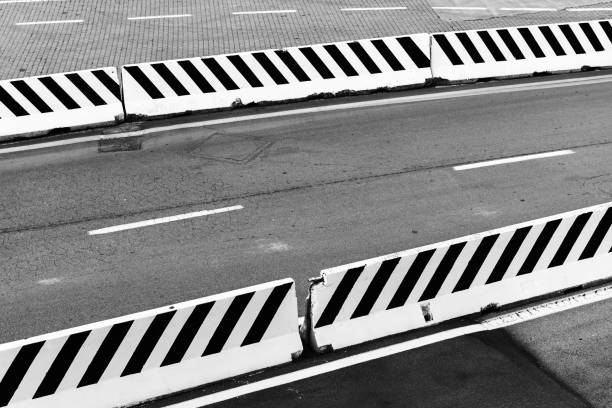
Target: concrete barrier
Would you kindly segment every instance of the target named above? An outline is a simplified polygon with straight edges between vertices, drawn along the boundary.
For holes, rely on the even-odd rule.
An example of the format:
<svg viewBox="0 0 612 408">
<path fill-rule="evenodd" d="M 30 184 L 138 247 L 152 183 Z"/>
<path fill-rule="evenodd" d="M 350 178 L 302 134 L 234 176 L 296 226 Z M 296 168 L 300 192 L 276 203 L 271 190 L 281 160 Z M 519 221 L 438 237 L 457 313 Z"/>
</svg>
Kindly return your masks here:
<svg viewBox="0 0 612 408">
<path fill-rule="evenodd" d="M 21 407 L 114 407 L 138 402 L 203 384 L 290 361 L 301 353 L 302 346 L 298 332 L 296 295 L 293 280 L 285 279 L 89 325 L 0 345 L 0 406 Z"/>
<path fill-rule="evenodd" d="M 308 318 L 310 322 L 310 339 L 315 348 L 340 348 L 454 318 L 479 312 L 487 307 L 505 305 L 599 280 L 612 277 L 612 202 L 596 206 L 431 245 L 322 271 L 310 288 Z"/>
<path fill-rule="evenodd" d="M 12 139 L 16 136 L 45 134 L 54 129 L 62 128 L 73 129 L 115 123 L 123 119 L 123 107 L 116 68 L 102 68 L 90 70 L 0 81 L 0 141 Z"/>
<path fill-rule="evenodd" d="M 279 50 L 268 50 L 123 66 L 122 73 L 125 107 L 127 115 L 157 116 L 230 107 L 235 105 L 257 102 L 295 100 L 322 93 L 335 94 L 344 91 L 360 91 L 416 85 L 423 85 L 431 78 L 428 34 L 418 34 L 408 36 L 384 38 L 296 47 Z"/>
<path fill-rule="evenodd" d="M 578 71 L 585 67 L 612 67 L 612 26 L 609 20 L 547 25 L 504 28 L 432 34 L 432 76 L 437 79 L 447 80 L 452 82 L 488 78 L 498 78 L 531 75 L 536 73 Z"/>
</svg>

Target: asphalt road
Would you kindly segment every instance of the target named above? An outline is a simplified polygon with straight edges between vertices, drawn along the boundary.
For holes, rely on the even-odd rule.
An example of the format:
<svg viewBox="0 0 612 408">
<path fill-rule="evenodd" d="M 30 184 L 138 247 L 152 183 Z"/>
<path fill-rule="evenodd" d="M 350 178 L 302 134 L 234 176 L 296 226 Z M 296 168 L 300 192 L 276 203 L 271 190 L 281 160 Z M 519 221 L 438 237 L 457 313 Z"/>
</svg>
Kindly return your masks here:
<svg viewBox="0 0 612 408">
<path fill-rule="evenodd" d="M 608 317 L 612 311 L 612 300 L 607 300 L 500 329 L 467 335 L 352 366 L 339 370 L 249 394 L 209 406 L 217 408 L 272 407 L 385 407 L 470 408 L 474 407 L 605 408 L 612 406 L 612 389 L 609 385 L 612 371 L 612 323 Z M 236 381 L 240 384 L 259 380 L 256 376 Z M 168 406 L 161 401 L 150 407 Z"/>
<path fill-rule="evenodd" d="M 145 141 L 140 151 L 100 153 L 89 145 L 0 156 L 0 308 L 3 312 L 0 343 L 284 277 L 296 278 L 299 299 L 305 299 L 308 278 L 325 268 L 612 200 L 610 112 L 612 84 L 602 84 L 478 96 L 302 115 L 169 132 Z M 240 204 L 243 210 L 104 235 L 88 236 L 87 231 L 108 226 Z M 574 149 L 573 155 L 457 172 L 452 165 L 556 149 Z M 352 100 L 395 97 L 403 93 L 395 93 Z M 314 103 L 307 106 L 337 103 L 343 100 Z M 257 108 L 259 113 L 283 108 Z M 450 89 L 417 91 L 438 92 Z"/>
</svg>

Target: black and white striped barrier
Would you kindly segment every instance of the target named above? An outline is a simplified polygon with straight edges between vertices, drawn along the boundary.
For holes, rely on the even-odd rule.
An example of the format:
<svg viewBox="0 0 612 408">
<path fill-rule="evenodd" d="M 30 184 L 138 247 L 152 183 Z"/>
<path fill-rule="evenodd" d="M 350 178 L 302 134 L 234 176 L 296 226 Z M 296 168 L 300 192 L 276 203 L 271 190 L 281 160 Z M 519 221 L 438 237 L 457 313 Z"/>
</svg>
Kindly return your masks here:
<svg viewBox="0 0 612 408">
<path fill-rule="evenodd" d="M 584 67 L 612 67 L 612 27 L 609 21 L 592 21 L 561 24 L 453 32 L 432 34 L 431 55 L 433 78 L 455 81 L 528 75 L 536 73 L 573 71 L 580 70 Z"/>
<path fill-rule="evenodd" d="M 103 68 L 99 69 L 0 81 L 0 141 L 9 136 L 43 134 L 58 128 L 77 128 L 114 123 L 122 120 L 124 115 L 118 76 L 115 68 Z"/>
<path fill-rule="evenodd" d="M 270 50 L 132 65 L 122 67 L 122 75 L 125 107 L 127 115 L 155 116 L 230 107 L 237 104 L 247 104 L 255 102 L 294 100 L 322 93 L 334 94 L 343 91 L 363 91 L 423 84 L 431 78 L 428 33 L 407 36 L 393 37 L 288 48 L 281 50 Z"/>
<path fill-rule="evenodd" d="M 20 407 L 109 407 L 122 406 L 218 380 L 290 361 L 302 351 L 297 322 L 297 304 L 293 279 L 286 279 L 205 298 L 11 343 L 0 345 L 0 406 Z"/>
<path fill-rule="evenodd" d="M 336 349 L 458 317 L 478 312 L 490 305 L 503 305 L 558 291 L 612 276 L 612 202 L 508 227 L 321 271 L 321 279 L 311 284 L 309 305 L 310 335 L 315 348 L 331 347 Z"/>
</svg>

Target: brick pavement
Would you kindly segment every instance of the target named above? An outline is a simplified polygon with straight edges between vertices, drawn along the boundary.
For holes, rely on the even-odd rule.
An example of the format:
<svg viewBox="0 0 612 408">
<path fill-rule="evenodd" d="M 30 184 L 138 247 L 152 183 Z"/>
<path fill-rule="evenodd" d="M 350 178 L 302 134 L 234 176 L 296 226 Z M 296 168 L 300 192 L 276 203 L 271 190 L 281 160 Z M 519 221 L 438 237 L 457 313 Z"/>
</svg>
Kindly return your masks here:
<svg viewBox="0 0 612 408">
<path fill-rule="evenodd" d="M 64 0 L 49 2 L 27 3 L 0 3 L 0 78 L 4 79 L 123 64 L 233 52 L 374 37 L 426 32 L 612 18 L 612 11 L 598 12 L 543 12 L 460 21 L 447 21 L 438 15 L 427 0 L 412 0 L 408 3 L 395 0 L 344 1 L 340 0 L 316 0 L 305 2 L 294 0 L 209 0 L 205 2 L 196 0 L 130 0 L 124 1 L 100 0 Z M 406 10 L 360 12 L 341 11 L 341 7 L 385 7 L 406 6 Z M 192 17 L 153 20 L 129 21 L 127 17 L 190 13 Z M 82 19 L 84 23 L 48 25 L 16 26 L 21 22 Z M 237 11 L 270 10 L 297 9 L 297 13 L 252 15 L 231 15 Z M 610 2 L 596 5 L 600 7 L 612 7 Z"/>
</svg>

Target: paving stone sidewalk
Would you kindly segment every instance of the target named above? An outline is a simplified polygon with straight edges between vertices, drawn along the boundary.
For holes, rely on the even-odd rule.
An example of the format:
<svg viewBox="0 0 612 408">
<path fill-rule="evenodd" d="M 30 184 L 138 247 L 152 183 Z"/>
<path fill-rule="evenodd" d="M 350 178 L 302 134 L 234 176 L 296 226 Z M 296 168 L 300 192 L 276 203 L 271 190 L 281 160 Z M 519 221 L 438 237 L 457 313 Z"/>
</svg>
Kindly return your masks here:
<svg viewBox="0 0 612 408">
<path fill-rule="evenodd" d="M 262 49 L 424 32 L 428 32 L 612 18 L 612 11 L 580 12 L 563 11 L 528 13 L 503 17 L 494 17 L 475 20 L 451 21 L 441 19 L 427 0 L 412 0 L 405 2 L 390 0 L 373 0 L 366 2 L 317 0 L 305 2 L 294 0 L 210 0 L 206 1 L 190 0 L 130 0 L 124 1 L 102 0 L 61 0 L 55 1 L 0 3 L 0 79 L 14 78 L 98 67 Z M 406 10 L 362 11 L 357 12 L 341 11 L 346 7 L 391 7 L 400 5 Z M 244 15 L 232 15 L 233 12 L 257 10 L 297 10 L 293 13 Z M 129 17 L 190 14 L 191 16 L 168 19 L 128 20 Z M 77 23 L 32 25 L 17 25 L 17 23 L 59 20 L 84 20 Z M 612 2 L 596 5 L 612 8 Z"/>
</svg>

